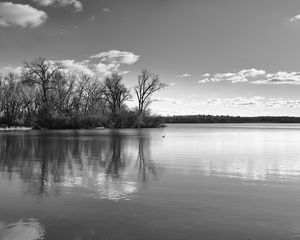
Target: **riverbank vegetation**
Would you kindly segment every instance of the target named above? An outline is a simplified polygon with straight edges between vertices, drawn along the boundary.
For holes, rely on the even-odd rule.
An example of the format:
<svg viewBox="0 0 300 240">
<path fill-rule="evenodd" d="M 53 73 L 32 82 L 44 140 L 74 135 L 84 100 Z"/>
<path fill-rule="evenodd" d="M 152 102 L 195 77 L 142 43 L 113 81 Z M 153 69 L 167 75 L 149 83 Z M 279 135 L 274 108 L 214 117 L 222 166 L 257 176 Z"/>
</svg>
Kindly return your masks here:
<svg viewBox="0 0 300 240">
<path fill-rule="evenodd" d="M 63 128 L 77 129 L 80 128 L 93 128 L 101 126 L 112 128 L 157 127 L 161 125 L 160 118 L 151 114 L 148 107 L 151 102 L 151 98 L 154 93 L 168 86 L 161 81 L 158 75 L 152 73 L 145 68 L 138 77 L 137 85 L 133 89 L 133 95 L 130 90 L 123 82 L 123 76 L 118 73 L 114 73 L 101 80 L 96 77 L 68 72 L 58 63 L 41 58 L 39 58 L 31 62 L 25 62 L 20 74 L 10 73 L 0 75 L 0 126 L 24 126 L 36 128 L 58 129 Z M 138 106 L 131 110 L 125 103 L 135 97 L 137 98 Z"/>
</svg>

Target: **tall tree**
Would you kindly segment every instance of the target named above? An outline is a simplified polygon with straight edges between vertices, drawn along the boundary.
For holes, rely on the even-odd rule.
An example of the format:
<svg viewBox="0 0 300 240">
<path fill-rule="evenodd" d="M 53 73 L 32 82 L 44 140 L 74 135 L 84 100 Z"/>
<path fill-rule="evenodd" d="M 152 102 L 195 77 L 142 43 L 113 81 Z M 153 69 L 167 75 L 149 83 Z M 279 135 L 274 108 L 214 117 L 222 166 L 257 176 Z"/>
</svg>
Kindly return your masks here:
<svg viewBox="0 0 300 240">
<path fill-rule="evenodd" d="M 140 116 L 142 116 L 145 112 L 146 108 L 148 107 L 151 102 L 151 96 L 156 92 L 166 87 L 168 85 L 167 84 L 161 81 L 159 75 L 151 73 L 148 69 L 144 69 L 138 77 L 138 82 L 137 86 L 134 87 L 135 93 L 137 97 L 138 101 L 138 111 Z"/>
<path fill-rule="evenodd" d="M 54 95 L 55 110 L 57 114 L 63 114 L 70 113 L 72 109 L 73 98 L 75 90 L 76 75 L 75 77 L 75 75 L 58 72 L 55 76 L 55 80 L 54 89 L 55 91 L 53 95 Z"/>
<path fill-rule="evenodd" d="M 113 73 L 113 74 L 105 79 L 103 85 L 103 93 L 105 101 L 107 102 L 110 108 L 111 112 L 115 115 L 119 114 L 123 103 L 131 98 L 130 92 L 121 81 L 122 80 L 122 76 L 121 75 L 117 73 Z"/>
<path fill-rule="evenodd" d="M 49 107 L 51 90 L 54 89 L 55 77 L 63 67 L 59 63 L 51 61 L 48 61 L 44 58 L 39 58 L 31 62 L 24 62 L 24 71 L 23 82 L 31 86 L 38 86 L 41 94 L 42 104 L 42 112 L 46 114 L 50 113 L 50 105 Z"/>
</svg>

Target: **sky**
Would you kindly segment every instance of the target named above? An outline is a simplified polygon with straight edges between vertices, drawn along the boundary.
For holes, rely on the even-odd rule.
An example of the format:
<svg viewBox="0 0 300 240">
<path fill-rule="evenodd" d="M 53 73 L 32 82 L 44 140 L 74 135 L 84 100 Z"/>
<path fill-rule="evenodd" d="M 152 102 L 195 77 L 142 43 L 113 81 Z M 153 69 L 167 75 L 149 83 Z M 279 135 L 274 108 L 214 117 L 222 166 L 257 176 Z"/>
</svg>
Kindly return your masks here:
<svg viewBox="0 0 300 240">
<path fill-rule="evenodd" d="M 98 76 L 100 80 L 116 70 L 123 74 L 124 82 L 129 88 L 133 88 L 137 81 L 137 75 L 145 68 L 160 76 L 161 80 L 169 84 L 167 88 L 153 95 L 151 108 L 154 113 L 165 115 L 200 114 L 254 116 L 263 115 L 279 115 L 300 116 L 300 0 L 137 0 L 12 0 L 0 2 L 0 72 L 19 71 L 24 61 L 30 61 L 41 56 L 51 60 L 60 61 L 67 70 Z M 133 95 L 133 100 L 127 103 L 133 107 L 137 102 Z"/>
</svg>

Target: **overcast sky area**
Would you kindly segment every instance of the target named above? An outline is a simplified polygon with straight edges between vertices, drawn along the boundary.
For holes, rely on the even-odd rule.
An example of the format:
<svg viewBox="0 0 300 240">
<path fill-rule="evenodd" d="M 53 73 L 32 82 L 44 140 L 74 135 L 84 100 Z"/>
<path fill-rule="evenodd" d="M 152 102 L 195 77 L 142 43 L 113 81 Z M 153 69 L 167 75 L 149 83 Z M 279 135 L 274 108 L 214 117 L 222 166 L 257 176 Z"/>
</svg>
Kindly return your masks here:
<svg viewBox="0 0 300 240">
<path fill-rule="evenodd" d="M 146 67 L 153 72 L 159 74 L 162 80 L 169 84 L 168 88 L 154 95 L 152 107 L 153 112 L 164 115 L 183 114 L 219 114 L 248 116 L 263 115 L 283 115 L 300 116 L 300 0 L 138 0 L 13 0 L 0 2 L 0 72 L 17 71 L 24 61 L 30 61 L 40 56 L 61 62 L 66 68 L 76 72 L 90 74 L 100 79 L 115 71 L 120 71 L 124 76 L 124 83 L 129 87 L 133 87 L 137 81 L 137 76 L 142 68 Z M 133 100 L 129 105 L 135 105 Z"/>
</svg>

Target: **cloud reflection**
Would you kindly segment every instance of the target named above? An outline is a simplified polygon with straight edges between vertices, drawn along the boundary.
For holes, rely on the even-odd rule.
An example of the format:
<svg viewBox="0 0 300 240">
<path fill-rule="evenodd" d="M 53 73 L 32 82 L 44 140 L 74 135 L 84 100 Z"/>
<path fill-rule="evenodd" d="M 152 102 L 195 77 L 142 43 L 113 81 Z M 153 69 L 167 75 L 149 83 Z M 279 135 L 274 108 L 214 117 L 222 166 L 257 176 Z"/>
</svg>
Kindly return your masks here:
<svg viewBox="0 0 300 240">
<path fill-rule="evenodd" d="M 0 239 L 3 240 L 39 240 L 44 239 L 45 231 L 44 227 L 35 219 L 29 219 L 25 221 L 21 220 L 17 221 L 19 222 L 7 224 L 7 223 L 0 222 Z"/>
</svg>

